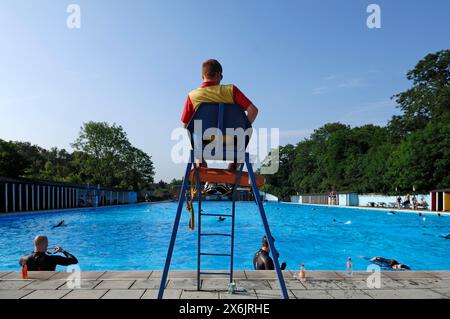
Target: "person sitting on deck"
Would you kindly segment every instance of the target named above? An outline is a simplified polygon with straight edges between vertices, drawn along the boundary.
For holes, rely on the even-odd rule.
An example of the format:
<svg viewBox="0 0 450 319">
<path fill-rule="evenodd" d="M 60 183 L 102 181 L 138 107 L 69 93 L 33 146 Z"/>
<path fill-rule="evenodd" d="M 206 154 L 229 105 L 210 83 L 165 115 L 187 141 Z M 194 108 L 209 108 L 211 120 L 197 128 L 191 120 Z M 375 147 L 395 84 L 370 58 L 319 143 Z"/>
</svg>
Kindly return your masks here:
<svg viewBox="0 0 450 319">
<path fill-rule="evenodd" d="M 185 129 L 193 116 L 197 108 L 203 103 L 215 103 L 236 104 L 241 106 L 247 113 L 248 120 L 252 124 L 255 120 L 258 113 L 258 109 L 236 86 L 231 84 L 227 85 L 220 84 L 223 77 L 223 70 L 221 65 L 217 60 L 209 59 L 202 64 L 202 76 L 203 82 L 200 88 L 194 90 L 189 93 L 185 104 L 181 120 Z M 237 165 L 236 161 L 229 164 L 228 169 L 236 170 Z M 204 160 L 201 166 L 207 167 L 206 163 Z"/>
<path fill-rule="evenodd" d="M 426 199 L 422 197 L 420 202 L 417 203 L 417 205 L 416 209 L 421 208 L 426 209 L 428 206 L 428 204 L 426 200 L 424 200 Z"/>
<path fill-rule="evenodd" d="M 255 270 L 274 270 L 274 264 L 272 259 L 269 255 L 270 250 L 266 235 L 264 236 L 262 240 L 262 247 L 255 255 L 253 259 L 253 263 Z M 281 270 L 284 270 L 286 267 L 286 263 L 283 262 L 281 266 Z"/>
<path fill-rule="evenodd" d="M 384 268 L 399 269 L 403 269 L 408 270 L 411 268 L 410 267 L 404 264 L 400 264 L 400 263 L 393 259 L 388 259 L 381 257 L 375 257 L 371 259 L 370 260 L 370 261 Z"/>
<path fill-rule="evenodd" d="M 47 236 L 41 235 L 37 235 L 34 240 L 34 251 L 29 255 L 24 256 L 20 258 L 19 263 L 22 266 L 26 264 L 28 271 L 55 271 L 57 265 L 66 266 L 78 263 L 78 260 L 72 255 L 58 246 L 54 248 L 55 253 L 61 253 L 65 255 L 63 256 L 51 255 L 47 254 L 48 246 L 48 240 Z"/>
</svg>

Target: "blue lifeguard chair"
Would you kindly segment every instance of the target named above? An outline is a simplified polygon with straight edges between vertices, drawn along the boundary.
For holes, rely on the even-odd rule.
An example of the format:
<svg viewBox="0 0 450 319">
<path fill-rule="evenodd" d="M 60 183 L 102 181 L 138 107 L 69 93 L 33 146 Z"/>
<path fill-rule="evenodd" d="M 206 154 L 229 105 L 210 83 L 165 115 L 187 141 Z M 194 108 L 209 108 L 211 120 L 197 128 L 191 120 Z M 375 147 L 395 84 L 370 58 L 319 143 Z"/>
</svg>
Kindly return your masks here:
<svg viewBox="0 0 450 319">
<path fill-rule="evenodd" d="M 229 283 L 233 282 L 234 235 L 235 221 L 235 206 L 238 185 L 251 186 L 253 194 L 261 216 L 269 246 L 273 259 L 283 298 L 288 300 L 288 295 L 279 262 L 277 253 L 266 216 L 259 190 L 257 178 L 250 163 L 249 154 L 246 149 L 250 139 L 250 134 L 245 134 L 240 137 L 226 135 L 227 142 L 223 143 L 224 139 L 216 137 L 223 136 L 231 130 L 235 132 L 251 132 L 251 125 L 243 109 L 239 105 L 219 103 L 204 103 L 198 107 L 187 127 L 190 137 L 192 148 L 189 161 L 187 165 L 179 198 L 178 205 L 160 286 L 157 298 L 162 300 L 166 283 L 181 216 L 185 199 L 185 194 L 190 184 L 195 183 L 197 191 L 198 238 L 197 263 L 197 290 L 201 290 L 201 275 L 229 275 Z M 231 214 L 210 214 L 202 212 L 202 186 L 203 182 L 232 184 L 232 207 Z M 201 223 L 202 217 L 210 217 L 213 216 L 227 216 L 231 218 L 231 234 L 217 233 L 202 233 Z M 231 245 L 229 253 L 205 252 L 201 250 L 202 236 L 225 236 L 230 238 Z M 229 273 L 217 272 L 201 272 L 201 256 L 209 256 L 230 257 L 230 269 Z M 224 160 L 232 160 L 238 163 L 237 171 L 199 168 L 194 164 L 200 162 L 204 159 Z M 216 132 L 213 139 L 217 144 L 208 155 L 204 152 L 206 144 L 203 138 L 211 132 Z M 243 173 L 244 164 L 246 165 L 249 174 Z M 232 182 L 230 183 L 230 176 L 234 177 Z M 207 143 L 211 143 L 211 139 L 207 139 Z M 243 174 L 248 180 L 243 180 Z M 214 170 L 213 174 L 207 173 Z"/>
</svg>

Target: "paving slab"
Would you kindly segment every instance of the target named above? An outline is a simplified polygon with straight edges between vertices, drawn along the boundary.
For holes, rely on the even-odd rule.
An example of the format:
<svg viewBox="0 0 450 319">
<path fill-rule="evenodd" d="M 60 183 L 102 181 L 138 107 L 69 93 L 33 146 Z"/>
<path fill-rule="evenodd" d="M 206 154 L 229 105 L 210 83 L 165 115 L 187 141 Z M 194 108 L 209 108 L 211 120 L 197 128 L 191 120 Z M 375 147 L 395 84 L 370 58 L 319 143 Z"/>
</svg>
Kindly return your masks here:
<svg viewBox="0 0 450 319">
<path fill-rule="evenodd" d="M 55 290 L 62 286 L 66 284 L 66 280 L 36 280 L 34 281 L 28 285 L 27 285 L 22 289 L 31 290 Z"/>
<path fill-rule="evenodd" d="M 9 271 L 0 271 L 0 278 L 12 272 Z"/>
<path fill-rule="evenodd" d="M 396 280 L 401 283 L 406 287 L 404 288 L 450 288 L 450 279 L 411 279 L 407 280 Z"/>
<path fill-rule="evenodd" d="M 280 290 L 255 290 L 258 299 L 284 299 Z M 288 290 L 288 295 L 290 299 L 295 299 L 295 295 L 293 294 L 291 290 Z"/>
<path fill-rule="evenodd" d="M 245 271 L 245 276 L 246 274 L 247 279 L 278 279 L 276 271 L 268 270 L 253 270 L 251 271 Z M 284 279 L 290 278 L 293 278 L 293 274 L 294 273 L 288 270 L 282 271 Z"/>
<path fill-rule="evenodd" d="M 308 280 L 308 278 L 305 282 L 301 282 L 303 286 L 307 289 L 316 290 L 318 289 L 323 290 L 338 289 L 342 289 L 336 284 L 336 280 Z"/>
<path fill-rule="evenodd" d="M 251 290 L 256 289 L 260 290 L 271 289 L 271 286 L 267 280 L 236 280 L 236 284 L 238 289 Z"/>
<path fill-rule="evenodd" d="M 0 290 L 7 289 L 15 290 L 16 289 L 20 289 L 28 285 L 34 281 L 22 280 L 0 280 Z"/>
<path fill-rule="evenodd" d="M 335 299 L 371 299 L 373 298 L 363 291 L 358 289 L 354 289 L 356 290 L 328 290 L 327 293 Z"/>
<path fill-rule="evenodd" d="M 373 298 L 380 299 L 441 299 L 446 297 L 441 294 L 430 289 L 402 289 L 392 290 L 376 289 L 371 290 L 364 290 L 364 292 Z"/>
<path fill-rule="evenodd" d="M 105 271 L 82 271 L 81 274 L 81 280 L 96 280 L 100 278 L 104 273 L 105 275 Z M 50 278 L 53 279 L 51 280 L 58 279 L 65 280 L 69 278 L 69 276 L 73 274 L 73 272 L 59 272 Z"/>
<path fill-rule="evenodd" d="M 148 279 L 152 273 L 152 271 L 107 271 L 99 277 L 96 279 L 101 280 L 112 280 L 131 279 L 135 279 L 133 280 L 142 279 Z"/>
<path fill-rule="evenodd" d="M 179 278 L 194 279 L 198 276 L 196 271 L 169 271 L 167 279 L 175 278 Z M 150 279 L 161 279 L 163 270 L 154 270 L 151 274 L 149 278 Z"/>
<path fill-rule="evenodd" d="M 20 290 L 13 289 L 1 290 L 0 288 L 0 299 L 19 299 L 29 294 L 34 291 Z"/>
<path fill-rule="evenodd" d="M 233 294 L 229 294 L 226 292 L 219 292 L 219 298 L 222 299 L 232 300 L 235 299 L 257 299 L 257 296 L 255 291 L 253 290 L 249 290 L 247 291 L 237 291 L 237 292 Z"/>
<path fill-rule="evenodd" d="M 328 294 L 326 290 L 304 290 L 306 289 L 300 290 L 293 290 L 295 289 L 291 290 L 296 299 L 333 299 L 333 297 L 329 294 Z"/>
<path fill-rule="evenodd" d="M 147 280 L 136 280 L 132 285 L 130 289 L 159 289 L 161 281 L 157 279 L 149 279 Z M 167 281 L 166 284 L 167 286 Z"/>
<path fill-rule="evenodd" d="M 437 275 L 432 272 L 428 271 L 387 271 L 389 272 L 384 272 L 385 275 L 392 279 L 416 279 L 439 278 Z"/>
<path fill-rule="evenodd" d="M 197 280 L 195 279 L 186 279 L 178 278 L 174 278 L 169 280 L 166 287 L 168 288 L 166 289 L 191 289 L 189 290 L 197 289 Z"/>
<path fill-rule="evenodd" d="M 67 282 L 63 285 L 58 288 L 60 290 L 72 290 L 70 289 L 77 290 L 88 290 L 93 289 L 101 283 L 101 281 L 95 280 L 81 280 L 80 282 L 80 286 L 78 287 L 69 287 L 67 284 Z"/>
<path fill-rule="evenodd" d="M 103 280 L 105 281 L 101 281 L 95 288 L 96 289 L 128 289 L 134 284 L 134 280 Z"/>
<path fill-rule="evenodd" d="M 99 299 L 105 295 L 108 291 L 109 290 L 71 290 L 67 295 L 63 296 L 62 300 L 63 299 Z"/>
<path fill-rule="evenodd" d="M 438 293 L 443 295 L 447 298 L 450 298 L 450 288 L 433 288 L 432 290 Z"/>
<path fill-rule="evenodd" d="M 182 293 L 182 289 L 165 289 L 163 297 L 163 299 L 180 299 Z M 147 289 L 141 299 L 157 299 L 158 293 L 159 291 L 156 289 Z"/>
<path fill-rule="evenodd" d="M 369 287 L 366 280 L 361 280 L 351 279 L 353 280 L 348 280 L 334 281 L 335 284 L 342 289 L 346 290 L 359 289 L 372 289 L 372 287 Z M 378 289 L 393 289 L 406 288 L 404 284 L 402 282 L 385 277 L 380 280 L 380 288 Z"/>
<path fill-rule="evenodd" d="M 197 277 L 197 272 L 195 271 L 169 271 L 168 275 L 168 279 L 175 278 L 179 278 L 196 279 Z M 229 275 L 224 274 L 230 270 L 214 270 L 214 272 L 225 273 L 222 275 L 214 275 L 202 274 L 201 277 L 202 279 L 215 278 L 229 278 Z M 246 279 L 246 272 L 244 271 L 234 271 L 233 276 L 234 279 Z M 160 279 L 162 276 L 162 270 L 156 270 L 151 273 L 150 279 L 156 278 Z"/>
<path fill-rule="evenodd" d="M 211 279 L 204 279 L 202 280 L 201 289 L 204 290 L 216 290 L 227 291 L 228 289 L 229 280 L 225 279 L 217 278 Z"/>
<path fill-rule="evenodd" d="M 307 279 L 314 280 L 330 280 L 334 279 L 338 280 L 342 279 L 345 275 L 344 272 L 328 271 L 308 271 L 307 269 L 306 274 Z M 298 271 L 293 271 L 293 276 L 298 276 Z"/>
<path fill-rule="evenodd" d="M 47 280 L 49 279 L 57 273 L 56 271 L 29 271 L 28 274 L 28 279 L 30 280 L 34 279 L 43 280 Z M 22 273 L 20 272 L 9 272 L 9 273 L 5 275 L 0 279 L 5 280 L 21 280 L 22 278 Z"/>
<path fill-rule="evenodd" d="M 287 289 L 295 289 L 297 290 L 306 289 L 304 285 L 298 280 L 285 280 L 285 284 Z M 277 280 L 267 280 L 267 281 L 269 284 L 271 289 L 278 290 L 280 289 L 279 281 Z"/>
<path fill-rule="evenodd" d="M 219 298 L 219 294 L 218 292 L 206 291 L 199 291 L 183 290 L 181 295 L 180 299 L 217 299 Z"/>
<path fill-rule="evenodd" d="M 111 289 L 113 290 L 109 290 L 106 294 L 101 297 L 101 299 L 140 299 L 143 295 L 145 291 L 144 289 Z"/>
<path fill-rule="evenodd" d="M 450 279 L 450 271 L 431 271 L 430 273 L 438 278 L 443 279 Z"/>
<path fill-rule="evenodd" d="M 36 290 L 28 294 L 21 299 L 59 299 L 63 297 L 71 291 L 69 290 Z"/>
</svg>

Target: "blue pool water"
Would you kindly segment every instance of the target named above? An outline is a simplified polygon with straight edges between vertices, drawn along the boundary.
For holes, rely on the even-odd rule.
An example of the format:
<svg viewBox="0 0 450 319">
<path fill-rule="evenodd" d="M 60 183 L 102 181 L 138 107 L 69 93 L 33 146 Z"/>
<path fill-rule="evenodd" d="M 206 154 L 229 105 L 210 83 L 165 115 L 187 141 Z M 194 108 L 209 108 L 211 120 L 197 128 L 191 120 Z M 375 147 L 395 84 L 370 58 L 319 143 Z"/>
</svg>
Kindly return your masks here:
<svg viewBox="0 0 450 319">
<path fill-rule="evenodd" d="M 286 261 L 289 269 L 298 269 L 300 263 L 304 263 L 307 269 L 322 270 L 343 270 L 348 256 L 352 256 L 355 270 L 365 270 L 369 263 L 361 257 L 385 256 L 410 265 L 413 270 L 450 270 L 450 241 L 439 236 L 450 233 L 450 220 L 448 216 L 425 215 L 420 218 L 417 214 L 399 213 L 390 216 L 384 211 L 321 207 L 276 203 L 266 203 L 265 208 L 280 256 L 280 261 Z M 162 269 L 164 263 L 177 203 L 159 203 L 62 212 L 0 217 L 0 270 L 18 270 L 18 258 L 32 250 L 32 240 L 36 234 L 47 234 L 51 246 L 58 245 L 77 256 L 81 270 L 135 270 Z M 252 257 L 260 245 L 264 230 L 255 203 L 237 203 L 235 251 L 235 269 L 252 269 Z M 184 211 L 178 235 L 171 269 L 178 270 L 196 269 L 197 232 L 188 230 L 188 216 Z M 203 231 L 228 232 L 231 226 L 229 218 L 223 222 L 218 222 L 216 217 L 203 217 Z M 207 252 L 227 252 L 229 248 L 229 238 L 206 238 L 202 241 Z M 228 257 L 202 257 L 202 269 L 227 269 Z M 229 213 L 230 203 L 204 202 L 204 211 L 210 213 Z M 62 219 L 66 220 L 67 226 L 51 229 Z"/>
</svg>

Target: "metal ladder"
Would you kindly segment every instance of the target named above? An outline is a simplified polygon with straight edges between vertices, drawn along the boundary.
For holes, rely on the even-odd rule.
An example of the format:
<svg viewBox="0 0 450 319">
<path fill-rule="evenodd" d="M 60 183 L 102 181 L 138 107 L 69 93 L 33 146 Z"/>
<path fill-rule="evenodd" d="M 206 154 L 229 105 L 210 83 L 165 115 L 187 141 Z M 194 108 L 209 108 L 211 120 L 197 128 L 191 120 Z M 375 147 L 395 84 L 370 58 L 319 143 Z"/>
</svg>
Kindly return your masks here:
<svg viewBox="0 0 450 319">
<path fill-rule="evenodd" d="M 235 208 L 236 204 L 237 186 L 239 185 L 244 163 L 239 165 L 238 172 L 235 183 L 233 186 L 231 195 L 232 203 L 232 207 L 231 214 L 204 213 L 201 207 L 202 201 L 201 183 L 200 182 L 197 169 L 194 168 L 196 179 L 198 207 L 198 231 L 197 238 L 198 236 L 197 263 L 197 289 L 201 290 L 201 275 L 229 275 L 229 283 L 233 282 L 234 251 L 235 220 Z M 202 233 L 202 216 L 209 217 L 231 217 L 231 234 L 223 233 Z M 201 272 L 201 256 L 226 257 L 230 257 L 230 269 L 228 273 L 220 272 Z M 210 237 L 208 236 L 230 237 L 230 252 L 228 253 L 203 252 L 201 248 L 202 237 Z"/>
</svg>

